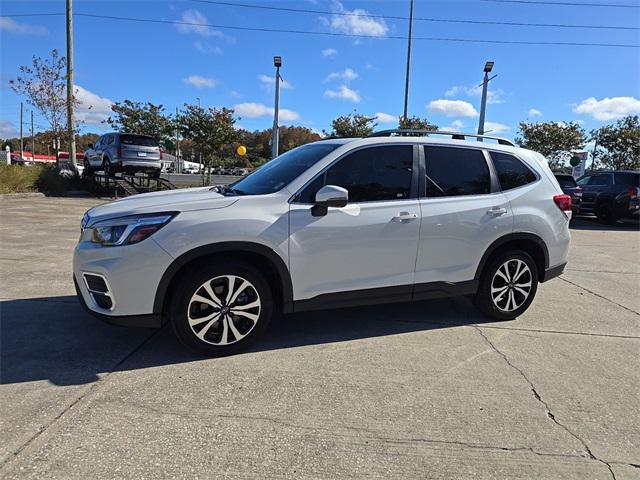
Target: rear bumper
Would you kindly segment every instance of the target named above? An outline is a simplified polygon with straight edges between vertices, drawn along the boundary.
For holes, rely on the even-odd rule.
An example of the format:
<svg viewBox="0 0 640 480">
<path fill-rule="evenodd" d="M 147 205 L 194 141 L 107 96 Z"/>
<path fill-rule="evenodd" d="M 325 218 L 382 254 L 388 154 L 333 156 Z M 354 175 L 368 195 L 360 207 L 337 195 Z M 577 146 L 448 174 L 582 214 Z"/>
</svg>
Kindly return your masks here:
<svg viewBox="0 0 640 480">
<path fill-rule="evenodd" d="M 79 288 L 77 280 L 74 274 L 74 284 L 79 302 L 83 309 L 96 318 L 106 323 L 119 326 L 153 328 L 160 328 L 162 325 L 162 316 L 154 314 L 144 315 L 116 316 L 101 314 L 90 309 L 86 303 L 84 298 Z"/>
<path fill-rule="evenodd" d="M 566 266 L 566 263 L 564 263 L 554 267 L 548 268 L 543 272 L 540 278 L 540 282 L 545 282 L 553 278 L 560 276 L 563 272 Z"/>
</svg>

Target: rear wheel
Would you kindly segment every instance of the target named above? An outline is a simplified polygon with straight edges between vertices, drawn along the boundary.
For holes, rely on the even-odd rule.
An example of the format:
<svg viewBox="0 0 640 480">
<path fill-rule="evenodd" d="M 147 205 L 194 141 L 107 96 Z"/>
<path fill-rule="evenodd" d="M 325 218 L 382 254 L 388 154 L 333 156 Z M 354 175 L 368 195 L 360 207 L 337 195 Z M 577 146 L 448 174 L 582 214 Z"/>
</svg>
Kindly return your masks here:
<svg viewBox="0 0 640 480">
<path fill-rule="evenodd" d="M 219 263 L 205 266 L 195 272 L 182 278 L 172 300 L 171 309 L 171 321 L 175 334 L 182 343 L 194 352 L 209 356 L 224 356 L 239 352 L 255 341 L 266 329 L 271 318 L 273 309 L 272 294 L 268 284 L 258 270 L 249 265 L 238 263 Z"/>
<path fill-rule="evenodd" d="M 524 251 L 514 250 L 494 258 L 485 269 L 481 277 L 478 291 L 474 298 L 475 305 L 484 314 L 498 320 L 512 320 L 526 311 L 536 294 L 538 283 L 538 274 L 536 265 L 531 256 Z"/>
<path fill-rule="evenodd" d="M 152 171 L 150 174 L 151 178 L 157 179 L 160 178 L 161 173 L 161 169 L 159 169 Z"/>
<path fill-rule="evenodd" d="M 603 224 L 610 225 L 615 223 L 616 219 L 612 204 L 609 202 L 603 202 L 598 205 L 596 210 L 596 214 L 599 222 Z"/>
</svg>

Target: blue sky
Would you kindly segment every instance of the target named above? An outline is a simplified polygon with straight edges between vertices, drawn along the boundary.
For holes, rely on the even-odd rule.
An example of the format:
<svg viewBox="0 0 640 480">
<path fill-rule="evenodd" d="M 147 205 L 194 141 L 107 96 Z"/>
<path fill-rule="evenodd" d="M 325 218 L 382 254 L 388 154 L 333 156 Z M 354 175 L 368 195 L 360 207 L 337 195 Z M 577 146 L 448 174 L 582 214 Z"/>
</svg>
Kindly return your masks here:
<svg viewBox="0 0 640 480">
<path fill-rule="evenodd" d="M 395 126 L 395 119 L 402 111 L 407 41 L 390 38 L 407 34 L 406 20 L 372 17 L 367 14 L 407 17 L 409 1 L 350 1 L 300 0 L 280 1 L 242 0 L 246 3 L 347 13 L 356 15 L 305 14 L 231 7 L 192 1 L 74 1 L 74 12 L 209 24 L 370 35 L 378 38 L 355 38 L 232 30 L 194 25 L 157 24 L 75 17 L 75 80 L 82 105 L 78 116 L 85 120 L 84 131 L 106 132 L 107 127 L 99 122 L 108 115 L 110 102 L 129 99 L 163 104 L 169 111 L 200 98 L 203 105 L 236 107 L 239 125 L 249 129 L 268 128 L 272 122 L 273 92 L 273 55 L 283 56 L 282 75 L 286 82 L 281 97 L 281 123 L 303 125 L 316 130 L 329 129 L 332 118 L 354 111 L 368 115 L 379 114 L 379 128 Z M 510 45 L 416 40 L 413 45 L 409 114 L 426 117 L 441 126 L 472 132 L 477 129 L 482 69 L 486 60 L 496 61 L 487 112 L 487 129 L 512 138 L 520 121 L 581 121 L 587 130 L 629 114 L 640 114 L 640 49 L 572 46 Z M 450 19 L 640 27 L 640 8 L 586 7 L 474 1 L 415 1 L 415 17 Z M 53 47 L 65 52 L 64 16 L 0 18 L 1 51 L 0 138 L 17 133 L 20 98 L 8 89 L 8 80 L 16 76 L 19 65 L 29 63 L 32 55 L 45 56 Z M 500 26 L 414 21 L 414 37 L 597 43 L 640 44 L 640 30 L 610 30 Z M 64 1 L 2 0 L 2 15 L 64 12 Z M 598 3 L 640 5 L 636 2 L 602 0 Z M 46 123 L 36 116 L 37 126 Z"/>
</svg>

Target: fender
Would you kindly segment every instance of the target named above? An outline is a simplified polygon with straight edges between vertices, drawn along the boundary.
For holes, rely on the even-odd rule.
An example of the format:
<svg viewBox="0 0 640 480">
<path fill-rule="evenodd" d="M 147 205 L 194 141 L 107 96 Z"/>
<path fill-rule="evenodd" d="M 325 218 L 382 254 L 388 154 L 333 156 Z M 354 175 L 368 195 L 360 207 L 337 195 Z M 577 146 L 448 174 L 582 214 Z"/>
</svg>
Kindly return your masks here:
<svg viewBox="0 0 640 480">
<path fill-rule="evenodd" d="M 495 240 L 487 249 L 483 255 L 478 266 L 474 279 L 478 280 L 480 277 L 488 259 L 500 246 L 512 241 L 525 240 L 533 241 L 541 247 L 544 255 L 544 270 L 549 269 L 549 256 L 548 249 L 543 239 L 536 235 L 529 233 L 520 232 L 506 235 Z M 544 271 L 539 274 L 544 276 Z"/>
<path fill-rule="evenodd" d="M 232 251 L 237 252 L 248 252 L 261 255 L 270 261 L 275 267 L 281 280 L 281 288 L 283 299 L 283 309 L 285 313 L 291 311 L 293 299 L 293 290 L 292 283 L 289 271 L 284 261 L 275 251 L 268 247 L 258 243 L 239 241 L 231 241 L 227 242 L 222 242 L 201 246 L 187 252 L 175 259 L 165 271 L 158 285 L 154 301 L 153 310 L 154 314 L 161 314 L 163 309 L 164 301 L 167 290 L 171 282 L 179 270 L 188 263 L 197 258 L 213 254 Z"/>
</svg>

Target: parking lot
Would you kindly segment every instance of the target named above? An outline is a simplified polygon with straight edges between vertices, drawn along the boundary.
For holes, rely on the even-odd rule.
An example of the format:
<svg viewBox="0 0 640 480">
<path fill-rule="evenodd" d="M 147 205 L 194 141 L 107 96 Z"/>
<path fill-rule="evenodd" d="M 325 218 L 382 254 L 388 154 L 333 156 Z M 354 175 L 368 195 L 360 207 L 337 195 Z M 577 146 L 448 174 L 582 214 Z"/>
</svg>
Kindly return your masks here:
<svg viewBox="0 0 640 480">
<path fill-rule="evenodd" d="M 168 327 L 158 331 L 111 327 L 87 315 L 75 299 L 71 275 L 71 259 L 82 215 L 97 199 L 4 199 L 0 205 L 1 368 L 0 403 L 0 478 L 338 478 L 514 478 L 640 479 L 640 234 L 636 223 L 604 227 L 587 218 L 572 222 L 573 239 L 567 271 L 559 278 L 542 285 L 532 307 L 516 321 L 491 322 L 479 315 L 465 298 L 300 314 L 275 319 L 267 335 L 250 352 L 222 359 L 201 359 L 179 345 Z"/>
</svg>

